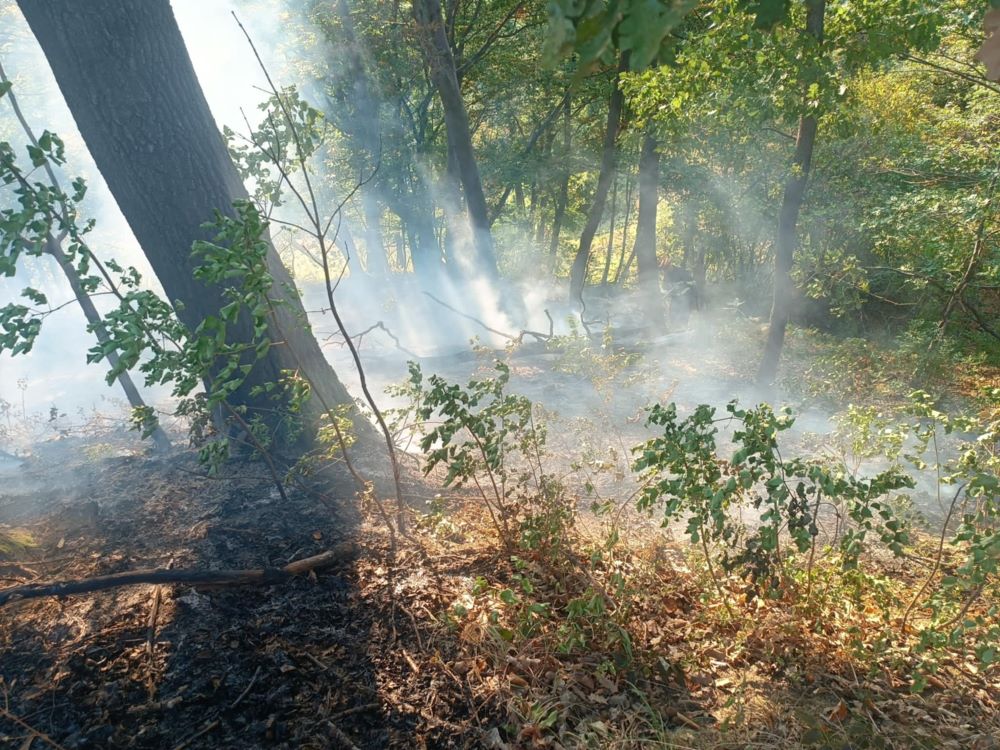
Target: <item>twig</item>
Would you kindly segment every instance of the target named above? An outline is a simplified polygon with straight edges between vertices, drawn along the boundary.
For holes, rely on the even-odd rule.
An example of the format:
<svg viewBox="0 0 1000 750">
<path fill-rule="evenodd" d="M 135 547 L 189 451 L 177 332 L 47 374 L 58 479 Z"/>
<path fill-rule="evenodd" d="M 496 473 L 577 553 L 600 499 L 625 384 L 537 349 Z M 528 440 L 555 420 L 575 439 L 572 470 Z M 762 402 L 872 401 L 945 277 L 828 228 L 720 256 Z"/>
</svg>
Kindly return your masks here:
<svg viewBox="0 0 1000 750">
<path fill-rule="evenodd" d="M 161 604 L 162 596 L 162 586 L 157 584 L 154 588 L 152 605 L 148 622 L 147 641 L 146 649 L 148 655 L 152 658 L 158 616 Z M 173 557 L 168 561 L 167 570 L 173 569 Z"/>
<path fill-rule="evenodd" d="M 31 733 L 33 737 L 37 737 L 41 739 L 57 750 L 66 750 L 64 747 L 44 733 L 36 729 L 23 720 L 18 717 L 5 708 L 0 707 L 0 715 L 16 724 Z"/>
<path fill-rule="evenodd" d="M 519 334 L 515 335 L 501 331 L 491 327 L 481 320 L 473 316 L 459 310 L 438 298 L 428 291 L 424 291 L 424 294 L 437 303 L 456 314 L 471 321 L 476 323 L 488 331 L 504 338 L 512 342 L 521 343 L 525 336 L 532 336 L 541 342 L 545 342 L 552 338 L 552 320 L 547 310 L 545 311 L 550 323 L 550 333 L 546 334 L 539 332 L 525 329 L 521 330 Z"/>
<path fill-rule="evenodd" d="M 77 580 L 56 582 L 48 584 L 30 584 L 0 591 L 0 607 L 12 601 L 44 597 L 86 593 L 130 585 L 156 583 L 178 583 L 224 585 L 266 585 L 284 582 L 302 573 L 331 566 L 354 556 L 357 552 L 357 546 L 348 542 L 326 552 L 291 563 L 281 568 L 269 568 L 242 570 L 141 570 Z"/>
<path fill-rule="evenodd" d="M 966 485 L 961 483 L 954 496 L 945 519 L 943 523 L 933 568 L 918 591 L 913 597 L 904 613 L 900 627 L 900 632 L 905 636 L 907 623 L 913 609 L 936 577 L 942 563 L 944 546 L 948 530 L 948 526 L 957 504 L 958 499 Z"/>
<path fill-rule="evenodd" d="M 261 670 L 260 666 L 258 666 L 255 671 L 251 679 L 246 687 L 231 705 L 230 709 L 236 708 L 242 701 L 249 692 L 255 683 L 259 675 Z"/>
<path fill-rule="evenodd" d="M 957 614 L 943 625 L 941 628 L 942 631 L 946 631 L 953 626 L 962 621 L 973 603 L 979 598 L 986 584 L 983 583 L 973 589 L 968 596 Z"/>
<path fill-rule="evenodd" d="M 371 702 L 346 709 L 338 712 L 333 715 L 330 720 L 336 719 L 355 714 L 370 711 L 376 711 L 381 710 L 381 704 L 377 702 Z"/>
<path fill-rule="evenodd" d="M 408 652 L 406 649 L 402 649 L 402 654 L 405 660 L 415 674 L 420 674 L 421 670 L 419 666 Z"/>
<path fill-rule="evenodd" d="M 173 750 L 183 750 L 200 737 L 218 727 L 220 722 L 217 718 L 208 723 L 200 730 L 176 746 Z"/>
<path fill-rule="evenodd" d="M 348 750 L 360 750 L 357 745 L 354 744 L 350 737 L 337 727 L 333 722 L 328 720 L 326 723 L 328 731 L 334 740 L 340 743 L 340 745 Z"/>
<path fill-rule="evenodd" d="M 386 333 L 393 341 L 397 349 L 401 351 L 409 357 L 420 360 L 420 356 L 402 346 L 400 339 L 381 320 L 354 335 L 352 338 L 356 339 L 359 347 L 364 336 L 373 331 L 379 329 Z M 329 311 L 327 308 L 322 308 L 316 311 L 322 315 Z M 325 340 L 329 340 L 338 334 L 332 333 L 327 336 Z"/>
<path fill-rule="evenodd" d="M 322 222 L 318 203 L 309 174 L 305 152 L 301 144 L 298 128 L 246 29 L 233 11 L 234 19 L 247 40 L 262 72 L 284 116 L 294 143 L 305 186 L 309 197 L 308 201 L 296 190 L 296 195 L 314 230 L 311 234 L 319 245 L 324 275 L 324 281 L 331 313 L 351 353 L 366 402 L 371 409 L 385 440 L 392 469 L 397 506 L 397 525 L 400 532 L 405 533 L 406 519 L 400 470 L 391 434 L 381 412 L 370 391 L 365 371 L 359 354 L 340 315 L 334 299 L 329 260 L 329 249 L 326 236 L 335 216 L 339 219 L 344 202 L 363 185 L 374 178 L 375 171 L 366 179 L 362 179 L 332 214 L 324 227 Z"/>
<path fill-rule="evenodd" d="M 273 482 L 283 503 L 288 504 L 288 499 L 282 478 L 278 472 L 271 454 L 262 444 L 252 428 L 239 413 L 239 412 L 224 399 L 221 403 L 243 430 L 252 445 L 265 462 Z"/>
</svg>

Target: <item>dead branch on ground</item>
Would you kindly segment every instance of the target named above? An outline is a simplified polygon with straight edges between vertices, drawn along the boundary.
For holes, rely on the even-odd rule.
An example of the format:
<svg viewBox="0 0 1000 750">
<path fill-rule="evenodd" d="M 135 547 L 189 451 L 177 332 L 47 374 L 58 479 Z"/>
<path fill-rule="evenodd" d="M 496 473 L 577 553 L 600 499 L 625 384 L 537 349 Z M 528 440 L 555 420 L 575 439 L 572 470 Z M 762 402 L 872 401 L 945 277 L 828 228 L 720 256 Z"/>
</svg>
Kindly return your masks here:
<svg viewBox="0 0 1000 750">
<path fill-rule="evenodd" d="M 425 296 L 454 313 L 479 325 L 488 331 L 504 338 L 518 345 L 522 343 L 525 336 L 530 336 L 543 343 L 547 342 L 553 338 L 554 324 L 548 310 L 544 311 L 549 321 L 549 330 L 548 334 L 526 329 L 522 329 L 517 335 L 504 332 L 491 327 L 481 320 L 457 309 L 437 297 L 430 292 L 424 291 Z"/>
<path fill-rule="evenodd" d="M 30 584 L 0 591 L 0 607 L 17 600 L 85 593 L 138 584 L 185 583 L 199 585 L 267 585 L 284 582 L 304 573 L 329 567 L 354 557 L 358 552 L 355 544 L 346 542 L 320 554 L 293 562 L 281 568 L 269 568 L 238 570 L 181 570 L 167 569 L 139 570 L 84 579 L 57 582 L 46 584 Z"/>
</svg>

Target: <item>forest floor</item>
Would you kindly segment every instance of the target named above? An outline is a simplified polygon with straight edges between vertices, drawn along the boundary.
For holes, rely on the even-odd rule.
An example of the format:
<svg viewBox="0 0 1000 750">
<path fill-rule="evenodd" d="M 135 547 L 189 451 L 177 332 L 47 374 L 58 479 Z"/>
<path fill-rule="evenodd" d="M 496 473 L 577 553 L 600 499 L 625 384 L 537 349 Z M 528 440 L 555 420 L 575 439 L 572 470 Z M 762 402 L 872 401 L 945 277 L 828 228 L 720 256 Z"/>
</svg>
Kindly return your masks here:
<svg viewBox="0 0 1000 750">
<path fill-rule="evenodd" d="M 703 596 L 712 584 L 685 544 L 630 510 L 614 465 L 583 479 L 620 501 L 611 520 L 581 511 L 558 566 L 526 551 L 513 558 L 504 552 L 477 497 L 459 492 L 440 493 L 440 477 L 407 478 L 412 534 L 394 554 L 372 508 L 359 504 L 347 479 L 333 483 L 337 512 L 296 490 L 281 502 L 259 462 L 233 462 L 220 477 L 206 478 L 193 450 L 155 459 L 135 452 L 134 438 L 108 429 L 100 435 L 38 443 L 24 463 L 0 465 L 0 529 L 17 530 L 24 546 L 0 550 L 0 587 L 81 578 L 149 568 L 247 569 L 279 567 L 355 539 L 361 551 L 335 567 L 276 585 L 214 588 L 181 584 L 141 585 L 67 597 L 13 601 L 0 608 L 0 746 L 22 748 L 533 748 L 941 748 L 1000 749 L 1000 679 L 995 668 L 983 672 L 970 660 L 946 657 L 922 694 L 911 692 L 909 653 L 889 640 L 871 598 L 853 607 L 830 576 L 825 594 L 846 599 L 830 621 L 812 619 L 781 601 L 741 600 L 734 618 L 717 598 Z M 597 439 L 606 390 L 636 366 L 567 349 L 554 360 L 515 364 L 515 378 L 537 382 L 537 397 L 596 382 L 591 396 L 567 400 L 549 445 L 555 460 L 568 463 Z M 872 594 L 903 596 L 920 585 L 927 572 L 909 561 L 884 560 Z M 726 370 L 729 360 L 709 353 L 680 362 L 677 371 Z M 677 392 L 671 381 L 636 378 L 636 388 L 655 396 Z M 631 400 L 614 414 L 631 438 L 640 416 Z M 597 549 L 606 554 L 600 565 L 587 564 Z M 721 380 L 715 401 L 733 390 Z"/>
</svg>

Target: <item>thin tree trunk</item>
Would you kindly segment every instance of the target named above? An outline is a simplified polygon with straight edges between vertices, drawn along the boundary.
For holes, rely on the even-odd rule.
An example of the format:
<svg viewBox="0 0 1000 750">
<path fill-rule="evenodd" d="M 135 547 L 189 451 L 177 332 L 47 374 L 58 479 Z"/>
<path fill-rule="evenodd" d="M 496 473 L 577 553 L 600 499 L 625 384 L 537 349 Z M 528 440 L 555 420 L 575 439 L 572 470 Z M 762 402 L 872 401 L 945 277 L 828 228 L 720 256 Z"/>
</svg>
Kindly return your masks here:
<svg viewBox="0 0 1000 750">
<path fill-rule="evenodd" d="M 342 39 L 335 40 L 345 52 L 345 70 L 340 83 L 346 89 L 347 115 L 352 126 L 341 128 L 359 147 L 354 147 L 354 161 L 360 179 L 369 179 L 381 160 L 381 138 L 380 103 L 371 84 L 363 54 L 363 41 L 359 40 L 348 0 L 337 0 L 337 14 L 340 18 Z M 389 267 L 381 229 L 381 213 L 377 197 L 378 180 L 359 188 L 365 225 L 364 238 L 366 253 L 366 270 L 371 274 L 381 277 L 388 275 Z M 333 113 L 333 121 L 338 121 L 337 113 Z"/>
<path fill-rule="evenodd" d="M 558 250 L 560 235 L 568 201 L 568 189 L 572 170 L 570 157 L 572 148 L 572 110 L 570 97 L 568 93 L 565 102 L 564 116 L 562 157 L 563 161 L 563 173 L 554 210 L 553 224 L 549 252 L 554 264 Z"/>
<path fill-rule="evenodd" d="M 628 52 L 623 52 L 620 58 L 619 65 L 614 78 L 612 92 L 609 100 L 608 115 L 597 187 L 581 237 L 579 246 L 571 268 L 569 296 L 571 300 L 582 300 L 582 296 L 593 238 L 602 219 L 604 208 L 615 170 L 617 151 L 617 137 L 619 132 L 624 104 L 624 95 L 620 85 L 620 74 L 628 70 Z"/>
<path fill-rule="evenodd" d="M 610 211 L 610 220 L 608 240 L 606 250 L 604 267 L 602 273 L 601 286 L 604 287 L 608 285 L 611 262 L 611 258 L 613 253 L 616 221 L 617 215 L 617 202 L 618 180 L 614 179 L 612 187 L 612 191 Z"/>
<path fill-rule="evenodd" d="M 637 265 L 640 292 L 650 310 L 661 307 L 655 304 L 659 297 L 659 269 L 656 250 L 656 231 L 659 195 L 659 157 L 656 138 L 651 129 L 647 129 L 642 145 L 639 163 L 639 207 L 634 249 Z"/>
<path fill-rule="evenodd" d="M 191 331 L 229 302 L 223 286 L 208 286 L 194 277 L 199 261 L 191 256 L 192 242 L 213 237 L 203 226 L 215 209 L 233 216 L 232 203 L 249 198 L 213 119 L 167 0 L 89 0 L 83 3 L 53 3 L 46 0 L 18 0 L 22 12 L 44 52 L 90 152 L 171 302 L 176 302 L 177 315 Z M 308 417 L 320 417 L 320 401 L 353 407 L 354 402 L 333 371 L 305 321 L 305 313 L 290 276 L 272 246 L 267 253 L 267 267 L 274 280 L 271 293 L 276 311 L 266 334 L 274 345 L 254 366 L 240 388 L 230 396 L 230 404 L 248 406 L 247 421 L 257 416 L 277 428 L 284 418 L 261 386 L 283 380 L 287 371 L 302 371 L 322 391 L 323 399 L 311 399 Z M 230 342 L 248 342 L 254 339 L 250 318 L 243 314 L 229 330 Z M 360 417 L 354 419 L 355 431 L 362 442 L 378 440 L 370 423 Z"/>
<path fill-rule="evenodd" d="M 776 377 L 795 291 L 791 274 L 797 242 L 797 226 L 800 210 L 804 201 L 818 125 L 816 116 L 802 116 L 799 121 L 792 171 L 785 185 L 776 238 L 773 300 L 768 335 L 763 356 L 757 376 L 758 383 L 767 385 L 772 383 Z M 823 37 L 825 0 L 807 0 L 806 32 L 821 44 Z"/>
<path fill-rule="evenodd" d="M 628 236 L 631 216 L 633 181 L 630 169 L 626 177 L 626 184 L 625 211 L 622 234 L 622 239 L 618 263 L 613 284 L 617 286 L 624 282 L 623 273 L 625 269 L 625 256 L 628 244 Z"/>
<path fill-rule="evenodd" d="M 55 239 L 49 241 L 46 250 L 56 261 L 65 275 L 73 293 L 84 314 L 90 328 L 100 344 L 107 345 L 109 338 L 104 323 L 90 296 L 83 287 L 76 269 Z M 118 373 L 117 379 L 131 407 L 135 409 L 147 407 L 127 370 Z M 157 425 L 150 436 L 159 451 L 168 451 L 171 447 L 171 442 L 162 428 Z M 116 351 L 109 351 L 105 357 L 113 369 L 118 367 L 119 357 Z"/>
<path fill-rule="evenodd" d="M 682 239 L 684 263 L 684 267 L 692 269 L 694 281 L 694 306 L 695 310 L 701 310 L 704 305 L 706 290 L 707 266 L 707 247 L 704 242 L 699 250 L 697 241 L 698 219 L 698 209 L 691 203 L 687 203 L 684 210 L 684 225 Z M 738 252 L 736 257 L 743 257 Z"/>
<path fill-rule="evenodd" d="M 939 324 L 939 331 L 941 335 L 945 333 L 956 304 L 960 304 L 968 287 L 979 267 L 985 254 L 987 246 L 986 233 L 987 224 L 992 211 L 994 200 L 994 193 L 997 183 L 997 176 L 995 175 L 990 182 L 987 191 L 987 196 L 977 228 L 973 250 L 967 263 L 961 278 L 950 295 L 941 316 Z"/>
<path fill-rule="evenodd" d="M 54 258 L 66 277 L 73 293 L 84 314 L 90 328 L 101 345 L 107 345 L 109 338 L 105 325 L 90 296 L 84 288 L 77 270 L 65 253 L 59 241 L 50 235 L 45 249 L 48 254 Z M 127 370 L 123 370 L 116 378 L 123 390 L 132 409 L 146 408 L 146 405 Z M 37 148 L 38 143 L 33 130 L 24 115 L 13 91 L 8 91 L 7 96 L 15 116 L 30 143 Z M 171 442 L 163 429 L 157 424 L 150 436 L 159 451 L 168 451 L 171 447 Z M 52 165 L 45 164 L 45 170 L 53 188 L 62 191 Z M 120 359 L 116 351 L 109 351 L 105 357 L 112 369 L 117 369 Z M 0 64 L 0 84 L 9 82 L 5 71 Z M 65 212 L 66 207 L 63 202 L 62 207 Z"/>
<path fill-rule="evenodd" d="M 620 278 L 620 284 L 624 284 L 626 282 L 631 266 L 635 260 L 636 254 L 635 246 L 633 244 L 633 248 L 625 262 Z"/>
<path fill-rule="evenodd" d="M 539 200 L 537 220 L 535 227 L 535 242 L 536 246 L 543 246 L 545 238 L 545 209 L 547 202 L 547 196 L 543 194 Z"/>
<path fill-rule="evenodd" d="M 390 201 L 390 207 L 397 215 L 409 239 L 410 259 L 414 272 L 424 284 L 435 286 L 443 269 L 443 265 L 440 244 L 434 230 L 433 213 L 427 204 L 413 206 L 407 198 L 397 198 Z M 417 194 L 411 193 L 411 197 Z"/>
<path fill-rule="evenodd" d="M 489 212 L 477 163 L 475 158 L 469 121 L 458 79 L 452 50 L 448 40 L 439 0 L 414 0 L 412 10 L 429 68 L 431 77 L 442 103 L 450 155 L 454 158 L 457 172 L 462 185 L 473 238 L 475 270 L 495 279 L 499 277 L 491 234 Z"/>
<path fill-rule="evenodd" d="M 694 305 L 696 310 L 702 310 L 706 306 L 707 288 L 707 245 L 703 242 L 695 257 L 694 268 L 693 274 L 695 285 L 695 294 Z"/>
<path fill-rule="evenodd" d="M 381 226 L 381 212 L 376 196 L 370 191 L 362 190 L 361 199 L 362 210 L 365 221 L 365 229 L 366 269 L 368 273 L 381 278 L 388 276 L 389 269 Z"/>
</svg>

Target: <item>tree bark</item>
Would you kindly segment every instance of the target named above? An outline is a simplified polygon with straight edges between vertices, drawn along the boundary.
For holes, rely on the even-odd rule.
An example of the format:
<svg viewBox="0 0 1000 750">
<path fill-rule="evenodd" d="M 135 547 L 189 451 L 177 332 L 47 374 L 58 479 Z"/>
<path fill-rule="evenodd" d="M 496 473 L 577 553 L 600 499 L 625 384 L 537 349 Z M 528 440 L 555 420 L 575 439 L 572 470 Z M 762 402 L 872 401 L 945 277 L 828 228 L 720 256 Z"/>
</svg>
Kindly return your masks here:
<svg viewBox="0 0 1000 750">
<path fill-rule="evenodd" d="M 593 239 L 600 224 L 608 194 L 615 172 L 617 152 L 617 138 L 620 128 L 624 102 L 624 94 L 620 86 L 620 75 L 628 69 L 628 52 L 623 52 L 620 58 L 619 65 L 614 78 L 612 91 L 609 101 L 608 114 L 598 181 L 592 204 L 589 210 L 586 224 L 581 235 L 580 243 L 571 268 L 569 296 L 571 300 L 581 300 L 586 279 L 586 275 Z"/>
<path fill-rule="evenodd" d="M 55 3 L 44 0 L 18 0 L 20 8 L 42 48 L 88 148 L 182 322 L 192 331 L 207 316 L 216 316 L 227 301 L 223 287 L 206 285 L 193 277 L 198 261 L 190 255 L 193 241 L 212 237 L 202 226 L 218 210 L 232 216 L 232 202 L 248 197 L 201 89 L 168 0 L 90 0 L 84 3 Z M 273 344 L 267 354 L 257 362 L 241 387 L 230 398 L 230 404 L 246 406 L 270 425 L 281 419 L 267 395 L 252 395 L 256 386 L 281 380 L 287 371 L 299 371 L 308 378 L 328 405 L 354 403 L 334 373 L 311 332 L 291 277 L 272 248 L 267 258 L 276 310 L 266 334 Z M 231 342 L 253 340 L 249 316 L 242 316 L 229 332 Z M 375 440 L 374 429 L 363 418 L 354 418 L 355 429 L 362 442 Z M 318 416 L 320 405 L 311 402 L 312 416 Z"/>
<path fill-rule="evenodd" d="M 798 217 L 805 197 L 818 126 L 816 115 L 800 116 L 798 127 L 792 171 L 786 181 L 780 213 L 776 239 L 773 299 L 767 341 L 757 377 L 758 383 L 766 385 L 773 383 L 777 373 L 795 291 L 791 274 L 795 251 L 798 243 L 797 232 Z M 807 0 L 806 33 L 820 43 L 823 39 L 825 0 Z"/>
<path fill-rule="evenodd" d="M 651 129 L 647 129 L 642 145 L 639 163 L 639 205 L 634 250 L 637 263 L 638 285 L 647 305 L 652 311 L 659 296 L 659 271 L 656 249 L 656 233 L 659 193 L 659 155 L 657 149 L 657 139 Z"/>
<path fill-rule="evenodd" d="M 450 158 L 454 159 L 455 168 L 462 186 L 472 234 L 474 270 L 492 279 L 499 278 L 491 232 L 489 212 L 473 147 L 468 115 L 458 80 L 454 58 L 448 39 L 439 0 L 413 0 L 412 9 L 431 77 L 441 101 L 445 122 Z"/>
</svg>

